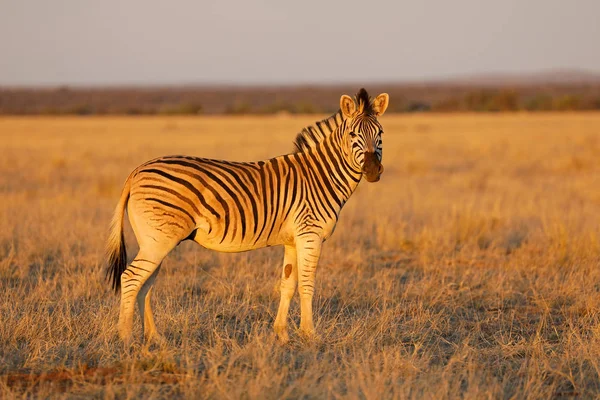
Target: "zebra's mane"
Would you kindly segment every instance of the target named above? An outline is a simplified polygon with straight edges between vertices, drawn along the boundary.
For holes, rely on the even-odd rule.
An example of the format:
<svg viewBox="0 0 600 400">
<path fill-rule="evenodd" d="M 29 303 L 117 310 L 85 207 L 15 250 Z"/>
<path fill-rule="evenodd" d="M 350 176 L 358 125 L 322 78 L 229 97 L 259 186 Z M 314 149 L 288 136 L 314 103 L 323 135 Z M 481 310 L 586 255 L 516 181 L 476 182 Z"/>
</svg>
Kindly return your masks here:
<svg viewBox="0 0 600 400">
<path fill-rule="evenodd" d="M 296 153 L 304 151 L 316 146 L 337 129 L 342 123 L 344 119 L 344 114 L 339 110 L 329 117 L 312 125 L 305 127 L 296 137 L 294 143 Z M 374 113 L 372 100 L 365 89 L 361 87 L 355 98 L 358 108 L 358 113 L 370 115 Z"/>
<path fill-rule="evenodd" d="M 329 117 L 312 125 L 305 127 L 296 137 L 294 143 L 296 153 L 304 151 L 316 146 L 339 127 L 343 121 L 344 117 L 340 109 L 338 111 Z"/>
</svg>

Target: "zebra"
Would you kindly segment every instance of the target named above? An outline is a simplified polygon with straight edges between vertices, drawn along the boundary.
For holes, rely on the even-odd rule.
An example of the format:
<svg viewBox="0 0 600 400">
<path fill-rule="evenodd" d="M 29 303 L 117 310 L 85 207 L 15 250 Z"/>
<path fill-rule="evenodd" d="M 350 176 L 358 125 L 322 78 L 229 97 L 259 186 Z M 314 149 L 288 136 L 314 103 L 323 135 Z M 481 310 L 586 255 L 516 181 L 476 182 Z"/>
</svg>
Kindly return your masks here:
<svg viewBox="0 0 600 400">
<path fill-rule="evenodd" d="M 280 301 L 274 325 L 275 334 L 281 342 L 288 342 L 287 319 L 291 300 L 298 286 L 301 312 L 300 333 L 308 337 L 314 336 L 313 312 L 312 308 L 315 274 L 323 242 L 333 234 L 341 210 L 363 177 L 370 182 L 378 182 L 382 173 L 382 127 L 378 120 L 388 107 L 390 95 L 383 93 L 372 99 L 365 89 L 360 89 L 354 99 L 347 95 L 341 95 L 339 110 L 332 116 L 303 129 L 295 138 L 295 152 L 263 161 L 253 162 L 234 162 L 186 156 L 166 156 L 151 160 L 137 167 L 127 178 L 112 220 L 107 246 L 108 269 L 107 276 L 115 292 L 121 291 L 118 333 L 125 344 L 131 341 L 135 304 L 137 300 L 142 323 L 142 341 L 164 340 L 156 330 L 150 302 L 153 287 L 163 260 L 171 250 L 184 240 L 192 240 L 206 248 L 223 252 L 240 252 L 276 245 L 284 245 L 284 256 L 280 287 Z M 123 230 L 125 208 L 140 250 L 128 265 Z"/>
</svg>

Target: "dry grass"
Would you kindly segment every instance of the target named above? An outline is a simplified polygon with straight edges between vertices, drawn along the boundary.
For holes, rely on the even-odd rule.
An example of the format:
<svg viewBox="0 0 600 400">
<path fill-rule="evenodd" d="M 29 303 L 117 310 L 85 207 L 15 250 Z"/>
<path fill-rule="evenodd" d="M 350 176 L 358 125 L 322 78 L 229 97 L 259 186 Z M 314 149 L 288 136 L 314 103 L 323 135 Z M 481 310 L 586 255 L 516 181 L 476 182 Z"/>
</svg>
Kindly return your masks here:
<svg viewBox="0 0 600 400">
<path fill-rule="evenodd" d="M 600 114 L 518 115 L 385 116 L 384 164 L 387 170 L 378 184 L 363 183 L 345 208 L 333 239 L 326 243 L 318 271 L 315 314 L 320 340 L 306 344 L 296 333 L 287 347 L 277 344 L 271 330 L 278 303 L 277 283 L 283 251 L 280 247 L 239 254 L 219 254 L 185 242 L 167 258 L 157 284 L 154 305 L 158 328 L 168 339 L 167 346 L 125 354 L 116 334 L 118 301 L 104 281 L 102 253 L 109 220 L 128 172 L 143 161 L 162 154 L 187 154 L 239 160 L 263 159 L 289 151 L 294 134 L 314 117 L 0 119 L 0 396 L 101 397 L 299 398 L 499 398 L 600 397 Z M 299 325 L 297 298 L 292 306 L 292 329 Z M 130 239 L 130 257 L 136 252 Z"/>
</svg>

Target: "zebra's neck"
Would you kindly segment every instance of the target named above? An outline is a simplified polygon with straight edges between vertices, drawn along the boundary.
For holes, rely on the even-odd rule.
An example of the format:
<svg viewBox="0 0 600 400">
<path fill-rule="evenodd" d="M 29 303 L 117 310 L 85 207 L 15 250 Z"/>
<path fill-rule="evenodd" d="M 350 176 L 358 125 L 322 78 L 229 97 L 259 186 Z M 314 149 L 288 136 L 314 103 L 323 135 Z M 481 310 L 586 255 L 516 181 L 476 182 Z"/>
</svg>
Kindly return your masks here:
<svg viewBox="0 0 600 400">
<path fill-rule="evenodd" d="M 310 149 L 305 152 L 314 174 L 321 180 L 327 192 L 328 197 L 332 197 L 340 208 L 334 211 L 338 214 L 342 207 L 353 193 L 362 177 L 362 171 L 354 166 L 349 158 L 349 152 L 344 149 L 345 143 L 344 143 L 342 130 L 339 126 L 334 132 L 329 135 L 316 146 Z"/>
</svg>

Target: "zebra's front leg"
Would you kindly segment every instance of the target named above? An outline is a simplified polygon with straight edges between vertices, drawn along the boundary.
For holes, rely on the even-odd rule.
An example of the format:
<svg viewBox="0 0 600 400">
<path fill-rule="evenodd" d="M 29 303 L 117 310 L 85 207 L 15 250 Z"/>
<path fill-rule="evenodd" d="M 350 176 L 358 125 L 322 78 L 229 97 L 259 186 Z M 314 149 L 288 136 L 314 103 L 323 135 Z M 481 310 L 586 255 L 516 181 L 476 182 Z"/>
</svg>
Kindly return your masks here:
<svg viewBox="0 0 600 400">
<path fill-rule="evenodd" d="M 316 269 L 321 251 L 322 240 L 317 234 L 312 235 L 306 235 L 302 236 L 296 240 L 296 247 L 298 258 L 298 279 L 301 308 L 301 317 L 300 330 L 306 337 L 314 337 L 314 328 L 312 307 L 312 303 L 314 291 Z"/>
<path fill-rule="evenodd" d="M 298 276 L 297 263 L 297 257 L 296 248 L 292 246 L 286 245 L 285 248 L 284 259 L 280 286 L 281 296 L 278 311 L 274 325 L 275 332 L 282 343 L 287 343 L 289 339 L 287 328 L 287 319 L 291 300 L 296 289 Z"/>
</svg>

